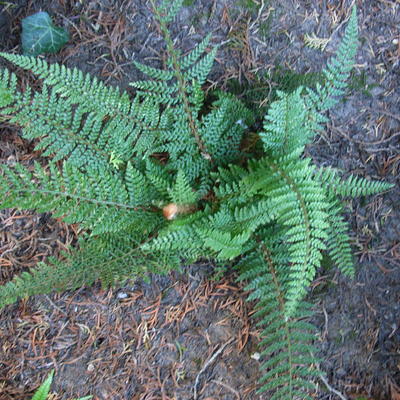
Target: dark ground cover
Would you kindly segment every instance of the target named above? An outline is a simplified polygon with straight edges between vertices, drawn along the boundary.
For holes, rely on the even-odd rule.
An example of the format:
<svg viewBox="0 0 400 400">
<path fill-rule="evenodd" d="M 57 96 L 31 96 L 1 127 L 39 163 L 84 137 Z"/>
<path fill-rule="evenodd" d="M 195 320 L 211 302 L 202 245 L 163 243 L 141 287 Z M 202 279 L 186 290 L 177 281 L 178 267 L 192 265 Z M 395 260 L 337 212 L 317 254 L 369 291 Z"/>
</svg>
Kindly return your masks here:
<svg viewBox="0 0 400 400">
<path fill-rule="evenodd" d="M 245 302 L 246 295 L 231 272 L 214 281 L 212 265 L 204 263 L 186 267 L 165 277 L 153 276 L 149 283 L 133 282 L 121 288 L 106 291 L 97 286 L 67 293 L 41 296 L 21 301 L 0 311 L 0 400 L 28 399 L 50 370 L 56 368 L 52 400 L 93 394 L 95 399 L 137 400 L 174 399 L 262 399 L 255 393 L 258 376 L 257 346 L 260 334 L 251 318 L 251 306 Z M 330 115 L 330 125 L 307 151 L 317 164 L 340 167 L 350 172 L 395 183 L 395 189 L 384 195 L 348 204 L 348 217 L 352 224 L 355 254 L 358 260 L 358 270 L 355 280 L 347 281 L 327 265 L 313 284 L 310 296 L 315 305 L 314 322 L 320 331 L 317 337 L 323 361 L 319 368 L 327 373 L 326 380 L 347 399 L 400 399 L 400 221 L 399 198 L 400 140 L 399 83 L 400 61 L 400 3 L 396 0 L 359 0 L 360 48 L 349 95 Z M 268 101 L 275 82 L 265 76 L 283 68 L 303 73 L 318 70 L 337 47 L 352 2 L 321 0 L 194 0 L 187 2 L 172 30 L 177 44 L 187 52 L 209 32 L 213 33 L 213 43 L 222 44 L 208 84 L 210 88 L 255 87 L 262 97 L 253 98 L 255 108 Z M 71 33 L 71 40 L 61 52 L 46 59 L 77 67 L 125 89 L 128 82 L 142 77 L 132 65 L 133 59 L 161 67 L 166 59 L 163 43 L 146 0 L 36 1 L 0 2 L 0 49 L 20 53 L 20 19 L 40 10 L 46 11 Z M 0 282 L 5 283 L 15 274 L 28 269 L 51 254 L 56 255 L 75 241 L 80 227 L 66 225 L 46 214 L 5 210 L 0 215 Z M 0 127 L 0 162 L 29 162 L 40 157 L 33 144 L 22 140 L 14 128 L 3 123 Z M 324 400 L 341 398 L 320 381 L 314 398 Z M 323 51 L 305 46 L 305 37 L 317 44 L 316 38 L 330 39 Z M 30 74 L 22 73 L 23 81 L 35 84 Z"/>
</svg>

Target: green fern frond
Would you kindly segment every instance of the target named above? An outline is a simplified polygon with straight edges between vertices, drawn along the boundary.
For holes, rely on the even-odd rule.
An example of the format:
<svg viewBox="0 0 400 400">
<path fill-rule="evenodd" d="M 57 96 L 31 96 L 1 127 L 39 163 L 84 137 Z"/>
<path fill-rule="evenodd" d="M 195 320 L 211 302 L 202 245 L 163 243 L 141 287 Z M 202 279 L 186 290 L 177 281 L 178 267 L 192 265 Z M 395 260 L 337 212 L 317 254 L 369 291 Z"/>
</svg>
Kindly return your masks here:
<svg viewBox="0 0 400 400">
<path fill-rule="evenodd" d="M 141 222 L 159 221 L 159 216 L 153 212 L 147 210 L 143 207 L 138 209 L 136 203 L 130 204 L 129 196 L 123 180 L 118 174 L 105 170 L 100 171 L 96 169 L 83 173 L 70 164 L 64 164 L 62 174 L 58 171 L 54 164 L 49 165 L 50 173 L 48 173 L 36 163 L 33 173 L 19 164 L 12 168 L 4 165 L 0 167 L 1 174 L 0 179 L 1 207 L 35 208 L 39 211 L 52 210 L 55 216 L 62 216 L 67 223 L 73 223 L 80 222 L 84 228 L 91 229 L 93 233 L 115 232 Z"/>
<path fill-rule="evenodd" d="M 253 124 L 254 120 L 253 114 L 237 99 L 230 95 L 219 93 L 217 100 L 213 102 L 211 111 L 205 116 L 202 119 L 199 131 L 207 148 L 210 155 L 217 165 L 224 165 L 237 159 L 240 154 L 240 145 L 243 138 L 243 135 L 247 128 Z"/>
<path fill-rule="evenodd" d="M 205 82 L 210 70 L 213 65 L 216 54 L 218 50 L 218 46 L 214 46 L 212 50 L 198 61 L 192 66 L 187 69 L 183 74 L 184 78 L 189 82 L 193 80 L 199 83 L 199 85 L 203 85 Z"/>
<path fill-rule="evenodd" d="M 233 235 L 228 232 L 222 232 L 215 229 L 207 229 L 203 228 L 198 230 L 201 238 L 203 239 L 205 248 L 207 248 L 216 253 L 215 257 L 221 260 L 231 260 L 242 254 L 247 250 L 245 246 L 250 238 L 250 233 L 244 233 L 237 235 Z"/>
<path fill-rule="evenodd" d="M 104 106 L 96 111 L 87 112 L 87 107 L 81 104 L 76 106 L 58 95 L 56 90 L 51 90 L 45 83 L 41 92 L 37 92 L 32 97 L 29 86 L 24 93 L 13 92 L 13 114 L 9 122 L 18 123 L 23 129 L 23 136 L 28 139 L 42 138 L 36 148 L 38 150 L 44 150 L 43 156 L 54 155 L 55 160 L 67 159 L 72 163 L 80 167 L 88 165 L 92 167 L 104 168 L 109 163 L 109 156 L 111 152 L 117 153 L 124 162 L 135 153 L 141 153 L 137 143 L 142 133 L 142 125 L 146 125 L 149 130 L 156 126 L 159 119 L 158 115 L 159 110 L 157 105 L 148 100 L 144 101 L 139 105 L 137 101 L 132 103 L 130 110 L 136 114 L 134 120 L 128 117 L 123 119 L 115 118 L 110 118 L 110 108 Z M 4 109 L 1 113 L 6 113 L 10 110 Z M 97 93 L 93 93 L 94 98 Z"/>
<path fill-rule="evenodd" d="M 304 101 L 301 95 L 303 89 L 301 86 L 293 92 L 289 94 L 279 91 L 277 91 L 278 100 L 274 101 L 271 105 L 264 121 L 264 131 L 259 135 L 263 142 L 265 151 L 275 154 L 289 153 L 309 142 L 312 131 L 310 131 L 306 121 L 307 111 Z"/>
<path fill-rule="evenodd" d="M 134 65 L 144 74 L 153 79 L 157 81 L 167 81 L 172 80 L 175 76 L 174 72 L 171 70 L 165 70 L 156 68 L 134 61 Z"/>
<path fill-rule="evenodd" d="M 195 191 L 191 187 L 187 178 L 182 170 L 179 170 L 177 174 L 176 179 L 174 186 L 170 188 L 169 193 L 170 199 L 173 203 L 180 204 L 192 204 L 196 202 L 197 198 Z"/>
<path fill-rule="evenodd" d="M 129 204 L 133 206 L 143 206 L 148 205 L 157 200 L 156 191 L 143 173 L 133 167 L 131 162 L 128 162 L 125 173 L 125 179 L 124 179 L 129 199 Z"/>
<path fill-rule="evenodd" d="M 249 194 L 265 193 L 270 200 L 275 219 L 281 226 L 285 227 L 291 266 L 288 272 L 290 283 L 286 295 L 286 312 L 289 317 L 295 310 L 299 301 L 306 295 L 306 289 L 314 277 L 322 257 L 321 252 L 325 247 L 327 225 L 326 202 L 325 194 L 321 186 L 312 179 L 314 169 L 309 165 L 310 159 L 298 160 L 295 152 L 285 158 L 275 159 L 266 157 L 258 162 L 250 163 L 250 175 L 243 179 L 242 188 Z"/>
<path fill-rule="evenodd" d="M 186 55 L 179 60 L 179 64 L 180 64 L 182 70 L 185 70 L 189 68 L 195 64 L 205 52 L 207 48 L 209 45 L 211 38 L 211 34 L 208 34 L 198 45 Z"/>
<path fill-rule="evenodd" d="M 175 256 L 154 251 L 150 254 L 142 251 L 137 239 L 143 236 L 129 231 L 121 231 L 117 233 L 87 237 L 79 241 L 79 249 L 71 250 L 71 254 L 63 254 L 68 258 L 65 262 L 53 257 L 49 258 L 46 263 L 42 262 L 35 268 L 16 277 L 5 285 L 0 287 L 0 307 L 14 303 L 18 298 L 40 294 L 48 293 L 53 290 L 62 291 L 76 289 L 84 285 L 91 285 L 97 280 L 101 281 L 104 287 L 114 285 L 136 277 L 144 277 L 149 269 L 157 273 L 165 273 L 174 268 L 179 268 L 180 258 Z"/>
<path fill-rule="evenodd" d="M 343 274 L 353 277 L 355 271 L 349 237 L 349 228 L 348 224 L 343 217 L 344 212 L 342 204 L 339 202 L 339 198 L 352 198 L 370 195 L 382 192 L 394 186 L 384 182 L 372 181 L 364 178 L 351 175 L 345 179 L 342 178 L 340 172 L 332 168 L 320 168 L 315 175 L 316 180 L 323 186 L 326 191 L 329 206 L 327 210 L 329 227 L 327 245 L 328 254 Z"/>
<path fill-rule="evenodd" d="M 150 97 L 143 99 L 137 96 L 131 101 L 127 93 L 107 86 L 95 78 L 85 75 L 80 71 L 55 64 L 48 64 L 43 60 L 30 57 L 0 53 L 0 55 L 16 65 L 31 71 L 44 81 L 43 91 L 36 92 L 32 99 L 30 87 L 26 87 L 24 94 L 16 91 L 14 83 L 13 92 L 14 106 L 17 110 L 11 121 L 21 125 L 26 139 L 43 138 L 38 148 L 47 150 L 45 155 L 56 154 L 58 159 L 67 158 L 81 167 L 85 163 L 103 163 L 112 150 L 125 162 L 135 154 L 140 155 L 140 149 L 136 146 L 143 135 L 154 140 L 154 130 L 161 131 L 169 126 L 167 118 L 160 120 L 159 103 Z M 35 124 L 31 123 L 34 114 L 35 118 Z"/>
<path fill-rule="evenodd" d="M 11 73 L 7 70 L 2 70 L 0 73 L 0 108 L 11 105 L 14 101 L 15 94 L 17 91 L 17 79 L 15 74 Z M 2 110 L 2 114 L 13 110 L 12 108 L 8 110 Z"/>
<path fill-rule="evenodd" d="M 40 386 L 36 391 L 34 395 L 31 400 L 47 400 L 50 388 L 54 375 L 54 370 L 52 370 L 48 375 L 46 379 Z M 89 396 L 80 397 L 80 398 L 75 400 L 88 400 L 92 399 L 93 396 L 89 395 Z"/>
<path fill-rule="evenodd" d="M 213 214 L 209 214 L 211 210 L 205 210 L 194 214 L 169 225 L 164 229 L 160 231 L 158 237 L 143 246 L 146 251 L 152 250 L 174 252 L 178 251 L 190 256 L 192 258 L 195 254 L 197 258 L 204 257 L 212 257 L 222 260 L 230 260 L 246 252 L 253 245 L 250 239 L 251 231 L 244 229 L 245 226 L 253 224 L 254 231 L 266 218 L 265 213 L 261 211 L 262 206 L 260 203 L 259 207 L 249 212 L 242 210 L 238 210 L 235 212 L 237 219 L 227 211 L 221 210 Z M 236 225 L 237 229 L 235 234 L 231 233 Z"/>
<path fill-rule="evenodd" d="M 353 7 L 349 22 L 347 25 L 344 36 L 336 53 L 336 57 L 331 60 L 323 71 L 325 78 L 325 85 L 317 84 L 315 91 L 311 89 L 307 90 L 310 102 L 318 112 L 324 112 L 333 107 L 338 101 L 338 96 L 344 95 L 344 90 L 347 86 L 346 82 L 349 76 L 354 63 L 358 45 L 358 31 L 356 6 Z"/>
<path fill-rule="evenodd" d="M 169 85 L 165 82 L 153 81 L 148 81 L 138 81 L 130 83 L 130 87 L 131 86 L 137 89 L 137 93 L 142 95 L 151 96 L 151 98 L 161 104 L 168 105 L 174 105 L 178 103 L 180 99 L 176 96 L 179 88 L 175 85 Z"/>
<path fill-rule="evenodd" d="M 233 212 L 235 223 L 231 228 L 233 232 L 237 231 L 252 232 L 252 233 L 256 232 L 259 227 L 264 226 L 274 220 L 274 213 L 273 209 L 272 204 L 269 200 L 261 199 L 263 200 L 258 200 L 253 203 L 249 203 L 245 206 L 239 206 L 235 207 Z"/>
<path fill-rule="evenodd" d="M 344 220 L 343 213 L 344 212 L 343 207 L 337 199 L 331 197 L 329 207 L 327 211 L 328 213 L 328 222 L 329 226 L 327 244 L 327 250 L 329 255 L 336 266 L 343 274 L 354 278 L 355 271 L 352 252 L 349 235 L 349 224 Z"/>
<path fill-rule="evenodd" d="M 162 0 L 160 4 L 156 7 L 155 6 L 155 1 L 151 0 L 154 10 L 157 14 L 157 16 L 161 19 L 163 23 L 167 24 L 173 21 L 180 9 L 182 8 L 183 0 Z"/>
<path fill-rule="evenodd" d="M 262 327 L 262 335 L 263 339 L 260 345 L 262 349 L 262 364 L 263 374 L 261 381 L 262 385 L 258 392 L 266 392 L 270 394 L 270 399 L 277 400 L 309 399 L 309 390 L 316 389 L 309 379 L 318 374 L 313 368 L 316 359 L 311 355 L 315 352 L 313 345 L 315 328 L 303 320 L 310 315 L 310 305 L 301 301 L 292 317 L 286 317 L 285 292 L 289 281 L 286 271 L 286 265 L 275 261 L 273 257 L 275 251 L 280 259 L 282 252 L 278 241 L 273 241 L 272 250 L 268 249 L 266 244 L 261 245 L 261 249 L 250 254 L 239 262 L 238 266 L 240 274 L 239 280 L 246 280 L 248 284 L 245 289 L 250 291 L 249 301 L 257 300 L 256 312 L 253 317 L 259 320 L 258 326 Z M 268 234 L 276 240 L 276 233 L 271 230 Z"/>
<path fill-rule="evenodd" d="M 43 80 L 43 83 L 53 88 L 54 92 L 64 98 L 70 104 L 79 104 L 84 108 L 85 112 L 97 112 L 100 110 L 107 110 L 111 113 L 121 116 L 125 116 L 129 114 L 130 102 L 129 95 L 125 92 L 121 93 L 119 89 L 113 88 L 105 85 L 97 79 L 77 69 L 69 69 L 63 65 L 55 64 L 49 64 L 43 59 L 27 56 L 4 53 L 2 52 L 0 56 L 23 69 L 30 71 Z"/>
<path fill-rule="evenodd" d="M 190 217 L 188 218 L 191 223 L 182 225 L 182 220 L 176 224 L 175 222 L 166 229 L 160 231 L 158 236 L 142 246 L 143 251 L 150 253 L 155 252 L 159 254 L 164 254 L 170 257 L 175 256 L 180 262 L 183 258 L 187 262 L 194 262 L 205 254 L 204 249 L 202 244 L 203 240 L 196 231 L 192 224 L 196 223 L 197 215 L 194 219 Z M 188 220 L 183 217 L 183 221 Z M 208 254 L 211 258 L 212 254 Z"/>
<path fill-rule="evenodd" d="M 54 370 L 52 370 L 49 374 L 45 381 L 42 384 L 37 390 L 32 398 L 32 400 L 46 400 L 50 390 L 50 388 L 54 374 Z"/>
<path fill-rule="evenodd" d="M 394 185 L 384 182 L 369 180 L 365 178 L 353 175 L 348 176 L 346 179 L 342 179 L 338 170 L 331 168 L 320 168 L 316 175 L 316 179 L 325 187 L 328 193 L 345 198 L 352 198 L 371 195 L 383 192 L 393 187 Z"/>
<path fill-rule="evenodd" d="M 42 138 L 41 142 L 36 146 L 36 150 L 44 150 L 43 156 L 55 155 L 55 161 L 68 157 L 76 166 L 91 165 L 100 168 L 104 167 L 108 164 L 107 142 L 101 143 L 101 133 L 104 115 L 96 114 L 88 114 L 84 116 L 83 110 L 79 107 L 73 110 L 72 106 L 60 99 L 44 84 L 42 92 L 37 92 L 31 97 L 29 88 L 24 94 L 14 93 L 13 115 L 10 119 L 10 123 L 18 123 L 23 129 L 23 136 L 28 139 Z M 103 130 L 102 134 L 108 134 L 107 130 Z"/>
<path fill-rule="evenodd" d="M 247 176 L 248 172 L 246 169 L 241 166 L 234 164 L 230 164 L 224 168 L 220 167 L 219 167 L 217 172 L 212 172 L 211 175 L 218 184 L 226 184 L 236 180 L 239 180 Z"/>
</svg>

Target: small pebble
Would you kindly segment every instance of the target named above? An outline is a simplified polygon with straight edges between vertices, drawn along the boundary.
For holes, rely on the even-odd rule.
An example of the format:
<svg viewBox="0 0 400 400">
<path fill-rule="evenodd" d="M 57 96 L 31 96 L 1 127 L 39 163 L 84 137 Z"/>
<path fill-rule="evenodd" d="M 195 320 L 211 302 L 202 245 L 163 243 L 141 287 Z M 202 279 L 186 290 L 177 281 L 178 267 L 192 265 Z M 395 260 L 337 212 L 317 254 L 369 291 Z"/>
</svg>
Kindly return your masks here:
<svg viewBox="0 0 400 400">
<path fill-rule="evenodd" d="M 260 353 L 256 352 L 252 354 L 251 357 L 253 359 L 257 361 L 259 361 L 261 357 Z"/>
<path fill-rule="evenodd" d="M 124 299 L 128 297 L 128 294 L 127 294 L 123 292 L 119 292 L 117 295 L 117 298 L 120 299 Z"/>
<path fill-rule="evenodd" d="M 90 373 L 94 371 L 95 368 L 93 364 L 91 363 L 89 363 L 87 367 L 87 371 Z"/>
</svg>

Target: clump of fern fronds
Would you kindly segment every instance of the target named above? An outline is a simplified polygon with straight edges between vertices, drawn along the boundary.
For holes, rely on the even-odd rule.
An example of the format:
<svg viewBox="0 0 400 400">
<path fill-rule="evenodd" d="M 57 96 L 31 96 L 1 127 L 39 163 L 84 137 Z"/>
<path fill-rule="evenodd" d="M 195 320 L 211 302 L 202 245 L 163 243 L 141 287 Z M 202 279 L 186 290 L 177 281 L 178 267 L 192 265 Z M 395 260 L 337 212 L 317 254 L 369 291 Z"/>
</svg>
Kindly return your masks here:
<svg viewBox="0 0 400 400">
<path fill-rule="evenodd" d="M 248 282 L 249 298 L 257 301 L 257 317 L 263 331 L 262 352 L 264 373 L 260 390 L 270 392 L 273 399 L 307 398 L 314 372 L 313 329 L 305 320 L 309 316 L 310 306 L 305 300 L 309 286 L 320 266 L 323 253 L 327 252 L 343 273 L 351 276 L 354 272 L 348 233 L 348 225 L 343 217 L 342 199 L 369 195 L 386 190 L 390 185 L 351 176 L 343 180 L 340 170 L 316 167 L 309 158 L 304 157 L 304 148 L 323 127 L 326 117 L 324 113 L 335 104 L 343 93 L 355 56 L 357 45 L 357 24 L 355 7 L 337 55 L 322 72 L 322 79 L 312 87 L 298 85 L 289 91 L 277 90 L 265 116 L 263 129 L 257 133 L 259 145 L 256 151 L 251 146 L 243 152 L 246 136 L 254 121 L 254 112 L 231 94 L 218 92 L 210 105 L 205 98 L 203 87 L 217 51 L 208 36 L 186 56 L 175 48 L 167 26 L 176 17 L 181 1 L 165 1 L 153 9 L 165 41 L 169 57 L 166 71 L 136 63 L 134 64 L 151 79 L 132 83 L 137 92 L 133 97 L 81 72 L 35 58 L 2 53 L 2 57 L 37 76 L 43 83 L 41 91 L 20 90 L 18 78 L 6 69 L 0 72 L 0 115 L 22 128 L 22 135 L 28 139 L 39 139 L 37 147 L 52 160 L 46 168 L 37 163 L 28 167 L 20 165 L 0 167 L 0 206 L 5 207 L 34 208 L 38 211 L 51 211 L 69 223 L 79 223 L 86 230 L 77 248 L 63 261 L 52 258 L 0 287 L 0 307 L 15 302 L 20 297 L 58 290 L 74 289 L 99 279 L 107 286 L 150 272 L 164 273 L 179 266 L 183 260 L 187 263 L 204 258 L 237 265 L 240 280 Z"/>
</svg>

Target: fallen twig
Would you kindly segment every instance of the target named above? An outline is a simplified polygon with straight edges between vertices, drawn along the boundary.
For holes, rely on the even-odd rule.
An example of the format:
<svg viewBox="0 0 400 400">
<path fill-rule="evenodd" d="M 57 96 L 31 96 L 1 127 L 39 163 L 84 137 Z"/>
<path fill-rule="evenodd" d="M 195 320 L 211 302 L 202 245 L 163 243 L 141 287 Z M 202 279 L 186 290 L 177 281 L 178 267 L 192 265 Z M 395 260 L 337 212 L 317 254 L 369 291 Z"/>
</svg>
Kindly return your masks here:
<svg viewBox="0 0 400 400">
<path fill-rule="evenodd" d="M 198 396 L 198 387 L 200 383 L 200 378 L 201 376 L 207 369 L 217 358 L 223 352 L 225 348 L 235 340 L 235 338 L 232 338 L 224 344 L 207 360 L 202 369 L 201 369 L 196 377 L 193 391 L 194 395 L 192 399 L 197 400 Z"/>
<path fill-rule="evenodd" d="M 337 395 L 342 400 L 347 400 L 347 399 L 342 393 L 335 389 L 331 386 L 330 385 L 326 379 L 322 374 L 320 374 L 320 378 L 325 385 L 329 391 Z"/>
</svg>

